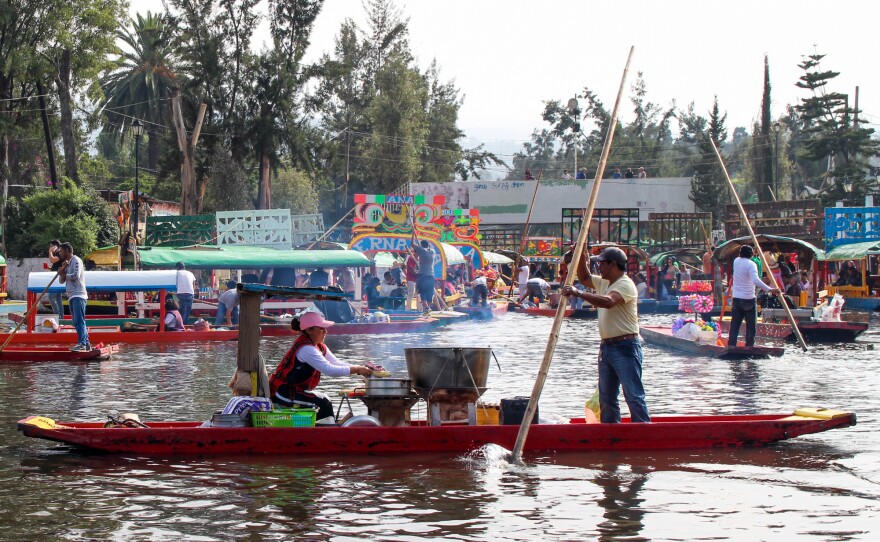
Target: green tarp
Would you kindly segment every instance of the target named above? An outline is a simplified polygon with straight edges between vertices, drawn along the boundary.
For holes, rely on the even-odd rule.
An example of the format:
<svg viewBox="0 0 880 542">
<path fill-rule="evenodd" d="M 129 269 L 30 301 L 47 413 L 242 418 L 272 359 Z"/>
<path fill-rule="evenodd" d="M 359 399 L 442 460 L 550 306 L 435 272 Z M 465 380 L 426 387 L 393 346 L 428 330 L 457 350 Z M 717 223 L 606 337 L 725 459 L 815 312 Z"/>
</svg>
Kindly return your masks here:
<svg viewBox="0 0 880 542">
<path fill-rule="evenodd" d="M 144 247 L 138 249 L 143 269 L 173 269 L 177 262 L 182 262 L 190 269 L 248 269 L 282 267 L 311 268 L 323 267 L 327 268 L 342 267 L 364 267 L 372 265 L 370 261 L 363 253 L 350 250 L 282 250 L 261 247 L 245 246 L 201 246 L 192 248 Z"/>
<path fill-rule="evenodd" d="M 880 253 L 880 241 L 868 241 L 846 244 L 835 247 L 826 253 L 825 258 L 826 261 L 833 261 L 856 260 L 863 259 L 869 254 L 876 254 Z"/>
</svg>

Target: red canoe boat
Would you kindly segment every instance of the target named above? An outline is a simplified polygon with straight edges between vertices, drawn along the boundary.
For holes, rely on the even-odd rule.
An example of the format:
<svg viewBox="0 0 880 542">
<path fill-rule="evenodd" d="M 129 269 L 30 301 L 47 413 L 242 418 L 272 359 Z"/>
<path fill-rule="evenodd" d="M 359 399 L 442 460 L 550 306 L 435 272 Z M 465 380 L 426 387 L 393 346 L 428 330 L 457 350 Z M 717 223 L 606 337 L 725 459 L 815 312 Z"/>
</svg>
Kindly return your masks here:
<svg viewBox="0 0 880 542">
<path fill-rule="evenodd" d="M 867 322 L 859 322 L 843 321 L 839 322 L 821 321 L 799 321 L 798 327 L 805 340 L 812 342 L 839 343 L 846 342 L 854 342 L 859 335 L 868 329 L 869 325 Z M 791 340 L 795 338 L 790 324 L 758 322 L 756 326 L 756 336 Z M 722 332 L 729 332 L 730 320 L 725 318 L 721 323 Z"/>
<path fill-rule="evenodd" d="M 45 346 L 24 348 L 20 347 L 7 347 L 0 352 L 0 363 L 63 361 L 100 361 L 110 359 L 113 353 L 117 353 L 119 349 L 117 345 L 97 345 L 90 351 L 71 351 L 66 347 Z"/>
<path fill-rule="evenodd" d="M 734 347 L 700 343 L 693 341 L 673 336 L 671 328 L 663 326 L 640 326 L 640 335 L 648 343 L 694 354 L 724 359 L 761 359 L 771 357 L 780 357 L 784 352 L 784 348 L 776 347 L 756 346 L 748 347 L 739 345 Z"/>
<path fill-rule="evenodd" d="M 18 428 L 25 436 L 62 442 L 87 449 L 118 453 L 158 455 L 197 454 L 386 454 L 423 452 L 464 453 L 492 443 L 512 450 L 519 430 L 519 425 L 466 425 L 383 427 L 336 427 L 246 428 L 201 427 L 202 422 L 147 422 L 148 428 L 104 428 L 102 423 L 58 423 L 45 417 L 29 417 L 18 422 Z M 802 409 L 790 414 L 730 416 L 692 416 L 654 417 L 651 424 L 631 424 L 627 418 L 620 424 L 585 423 L 583 419 L 573 419 L 567 424 L 532 424 L 524 449 L 533 452 L 577 452 L 603 450 L 644 450 L 762 446 L 798 436 L 856 424 L 856 414 L 822 409 Z"/>
<path fill-rule="evenodd" d="M 189 330 L 185 332 L 169 331 L 122 331 L 116 326 L 89 327 L 90 340 L 94 342 L 139 344 L 201 342 L 238 340 L 238 331 L 221 329 L 205 331 L 195 331 Z M 406 321 L 394 320 L 390 322 L 336 324 L 329 329 L 330 335 L 361 334 L 408 333 L 428 330 L 438 324 L 436 319 L 427 317 Z M 77 334 L 73 332 L 45 333 L 32 332 L 17 332 L 9 344 L 16 345 L 41 345 L 76 344 Z M 266 337 L 291 336 L 298 334 L 283 324 L 261 325 L 261 335 Z M 0 334 L 0 344 L 8 338 L 9 334 Z"/>
</svg>

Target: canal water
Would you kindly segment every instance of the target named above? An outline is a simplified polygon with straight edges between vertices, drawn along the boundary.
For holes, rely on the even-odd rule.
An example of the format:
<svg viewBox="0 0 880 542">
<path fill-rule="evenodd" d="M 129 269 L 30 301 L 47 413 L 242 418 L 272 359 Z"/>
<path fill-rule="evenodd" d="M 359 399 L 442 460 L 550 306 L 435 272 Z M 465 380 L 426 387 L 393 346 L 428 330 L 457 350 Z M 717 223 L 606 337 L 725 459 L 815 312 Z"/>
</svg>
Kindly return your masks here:
<svg viewBox="0 0 880 542">
<path fill-rule="evenodd" d="M 62 420 L 102 420 L 109 412 L 134 411 L 144 420 L 206 419 L 230 397 L 225 386 L 235 368 L 235 343 L 127 346 L 111 361 L 102 363 L 53 363 L 0 366 L 0 540 L 424 540 L 877 540 L 880 529 L 880 439 L 878 379 L 880 329 L 877 320 L 856 344 L 814 347 L 806 355 L 791 345 L 781 359 L 733 362 L 680 355 L 646 345 L 644 376 L 652 414 L 743 414 L 790 412 L 799 407 L 821 406 L 858 412 L 858 426 L 785 441 L 769 448 L 609 453 L 605 452 L 527 456 L 525 465 L 507 465 L 503 449 L 487 448 L 464 456 L 409 455 L 401 457 L 298 456 L 278 457 L 140 457 L 78 453 L 55 443 L 23 438 L 15 429 L 16 420 L 36 413 Z M 546 343 L 552 319 L 509 314 L 489 323 L 463 322 L 420 335 L 329 337 L 327 342 L 341 359 L 378 361 L 395 373 L 405 375 L 403 348 L 410 346 L 492 346 L 502 367 L 491 366 L 486 400 L 529 395 Z M 565 321 L 556 354 L 540 404 L 541 419 L 555 422 L 582 415 L 584 400 L 595 391 L 598 336 L 595 321 Z M 283 354 L 290 340 L 265 340 L 261 351 L 272 367 Z M 356 380 L 326 378 L 320 388 L 330 393 L 355 386 Z M 651 316 L 646 323 L 669 323 L 674 316 Z M 367 412 L 363 405 L 355 405 L 357 415 Z"/>
</svg>

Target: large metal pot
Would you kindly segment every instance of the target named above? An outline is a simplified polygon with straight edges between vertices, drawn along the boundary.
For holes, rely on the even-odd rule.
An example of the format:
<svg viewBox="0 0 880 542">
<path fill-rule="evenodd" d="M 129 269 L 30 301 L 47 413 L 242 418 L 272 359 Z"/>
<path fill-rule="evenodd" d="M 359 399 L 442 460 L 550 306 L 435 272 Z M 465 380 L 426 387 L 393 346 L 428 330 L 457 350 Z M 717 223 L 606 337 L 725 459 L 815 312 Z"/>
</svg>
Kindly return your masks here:
<svg viewBox="0 0 880 542">
<path fill-rule="evenodd" d="M 416 388 L 426 391 L 440 389 L 485 389 L 492 350 L 488 348 L 435 347 L 437 348 L 405 348 L 405 355 L 408 373 Z"/>
<path fill-rule="evenodd" d="M 412 395 L 412 382 L 410 379 L 390 378 L 368 378 L 366 381 L 366 387 L 364 395 L 367 397 L 406 397 Z"/>
</svg>

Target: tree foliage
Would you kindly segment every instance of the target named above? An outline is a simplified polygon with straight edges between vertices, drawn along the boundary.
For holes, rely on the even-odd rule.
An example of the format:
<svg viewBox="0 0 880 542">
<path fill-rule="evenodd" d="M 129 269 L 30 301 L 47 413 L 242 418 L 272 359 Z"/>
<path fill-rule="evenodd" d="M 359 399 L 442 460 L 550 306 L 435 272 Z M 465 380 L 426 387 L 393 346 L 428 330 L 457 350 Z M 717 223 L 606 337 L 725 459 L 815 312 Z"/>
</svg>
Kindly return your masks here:
<svg viewBox="0 0 880 542">
<path fill-rule="evenodd" d="M 878 189 L 876 178 L 868 178 L 869 166 L 867 160 L 880 154 L 880 143 L 871 137 L 875 130 L 855 125 L 853 116 L 857 113 L 849 105 L 847 95 L 829 89 L 829 84 L 840 73 L 822 69 L 821 62 L 825 55 L 815 54 L 806 57 L 799 66 L 804 72 L 796 86 L 810 93 L 794 108 L 800 115 L 798 129 L 803 143 L 799 151 L 799 157 L 806 160 L 824 163 L 828 166 L 811 180 L 820 183 L 815 188 L 827 206 L 837 201 L 845 201 L 852 205 L 862 205 L 867 192 Z"/>
<path fill-rule="evenodd" d="M 725 124 L 727 116 L 725 112 L 722 116 L 716 95 L 708 120 L 690 118 L 690 125 L 698 129 L 693 135 L 696 142 L 698 151 L 697 158 L 693 164 L 694 174 L 691 180 L 691 192 L 689 196 L 699 210 L 711 212 L 713 219 L 713 225 L 719 226 L 723 217 L 724 207 L 729 200 L 729 189 L 721 166 L 713 148 L 713 144 L 720 150 L 727 139 L 727 132 Z"/>
<path fill-rule="evenodd" d="M 53 238 L 72 243 L 77 254 L 84 256 L 96 248 L 115 244 L 118 240 L 118 225 L 109 205 L 91 189 L 78 187 L 69 179 L 62 178 L 61 188 L 54 190 L 40 190 L 20 200 L 11 198 L 7 204 L 9 238 L 8 255 L 14 258 L 37 257 L 45 254 L 45 248 Z"/>
</svg>

